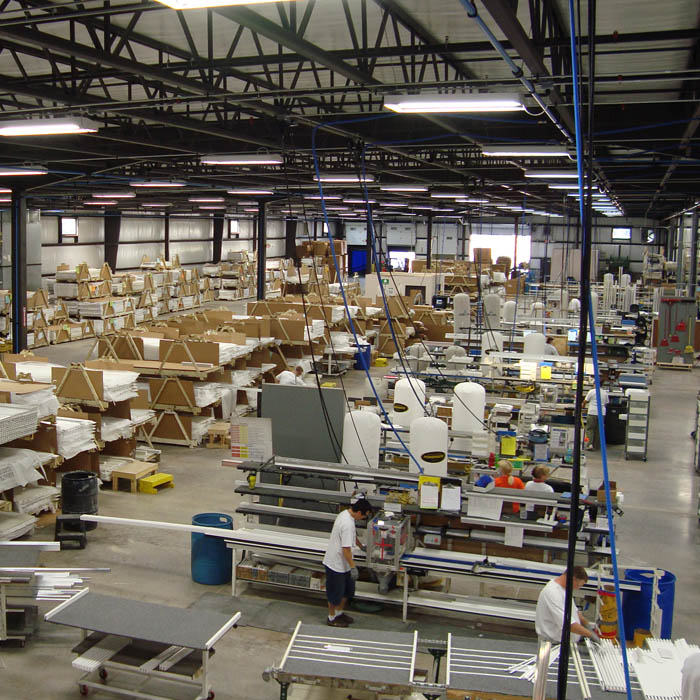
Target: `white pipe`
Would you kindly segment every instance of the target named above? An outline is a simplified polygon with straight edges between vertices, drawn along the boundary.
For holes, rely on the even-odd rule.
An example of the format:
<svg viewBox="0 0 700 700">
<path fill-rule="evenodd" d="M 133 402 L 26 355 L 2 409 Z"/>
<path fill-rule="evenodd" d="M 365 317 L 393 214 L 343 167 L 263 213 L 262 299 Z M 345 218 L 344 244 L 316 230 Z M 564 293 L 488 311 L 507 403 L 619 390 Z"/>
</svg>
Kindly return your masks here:
<svg viewBox="0 0 700 700">
<path fill-rule="evenodd" d="M 223 538 L 230 537 L 233 531 L 232 529 L 225 529 L 199 526 L 187 524 L 171 523 L 163 521 L 155 521 L 83 514 L 79 519 L 89 522 L 93 522 L 109 524 L 126 525 L 137 527 L 144 527 L 191 533 L 199 533 Z"/>
</svg>

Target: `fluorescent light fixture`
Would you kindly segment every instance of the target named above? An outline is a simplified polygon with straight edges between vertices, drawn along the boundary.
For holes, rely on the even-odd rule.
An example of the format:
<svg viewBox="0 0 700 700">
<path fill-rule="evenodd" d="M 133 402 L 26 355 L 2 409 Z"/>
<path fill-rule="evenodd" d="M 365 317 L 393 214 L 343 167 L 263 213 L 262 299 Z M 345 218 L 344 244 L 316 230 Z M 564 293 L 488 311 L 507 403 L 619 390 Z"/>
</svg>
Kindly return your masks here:
<svg viewBox="0 0 700 700">
<path fill-rule="evenodd" d="M 395 208 L 408 207 L 408 203 L 395 202 L 391 202 L 389 203 L 381 203 L 380 205 L 384 207 L 391 207 Z"/>
<path fill-rule="evenodd" d="M 323 183 L 349 183 L 370 182 L 374 182 L 374 177 L 369 174 L 363 176 L 350 174 L 332 174 L 329 173 L 318 176 L 314 176 L 314 180 L 318 182 L 319 181 Z"/>
<path fill-rule="evenodd" d="M 572 178 L 570 179 L 578 178 L 578 174 L 576 170 L 562 170 L 533 169 L 529 170 L 526 170 L 524 174 L 526 178 L 560 179 L 565 179 Z"/>
<path fill-rule="evenodd" d="M 225 210 L 227 206 L 223 205 L 205 205 L 198 208 L 201 210 Z"/>
<path fill-rule="evenodd" d="M 9 194 L 13 191 L 11 189 L 5 188 L 0 188 L 0 194 Z"/>
<path fill-rule="evenodd" d="M 264 153 L 255 153 L 253 154 L 215 154 L 200 157 L 200 164 L 217 165 L 276 165 L 283 164 L 284 160 L 282 154 Z"/>
<path fill-rule="evenodd" d="M 0 176 L 9 176 L 7 177 L 18 176 L 45 175 L 49 172 L 47 168 L 40 166 L 29 166 L 25 167 L 9 166 L 0 166 Z"/>
<path fill-rule="evenodd" d="M 115 205 L 118 203 L 117 200 L 111 200 L 101 199 L 103 200 L 87 201 L 83 202 L 84 205 L 95 206 L 104 206 Z"/>
<path fill-rule="evenodd" d="M 151 188 L 175 188 L 184 187 L 185 183 L 177 181 L 165 180 L 145 180 L 141 181 L 136 181 L 130 182 L 130 187 Z"/>
<path fill-rule="evenodd" d="M 437 192 L 431 192 L 430 195 L 431 198 L 446 199 L 462 199 L 466 197 L 464 193 Z"/>
<path fill-rule="evenodd" d="M 188 202 L 197 203 L 215 203 L 224 202 L 224 198 L 220 197 L 215 197 L 209 198 L 204 197 L 200 198 L 188 198 Z"/>
<path fill-rule="evenodd" d="M 257 195 L 262 196 L 269 196 L 274 194 L 274 192 L 270 190 L 260 189 L 231 189 L 227 190 L 228 194 L 236 195 L 249 196 L 253 196 Z"/>
<path fill-rule="evenodd" d="M 485 204 L 489 203 L 489 200 L 485 198 L 461 198 L 456 200 L 457 203 L 481 204 Z"/>
<path fill-rule="evenodd" d="M 323 197 L 320 195 L 304 195 L 304 199 L 311 200 L 340 200 L 343 198 L 338 195 L 324 195 Z"/>
<path fill-rule="evenodd" d="M 140 206 L 146 208 L 159 208 L 171 206 L 171 203 L 158 203 L 151 202 L 147 203 L 141 203 Z"/>
<path fill-rule="evenodd" d="M 348 211 L 350 207 L 338 206 L 331 206 L 326 208 L 327 211 Z"/>
<path fill-rule="evenodd" d="M 519 157 L 569 157 L 569 152 L 565 146 L 553 145 L 523 145 L 519 146 L 513 145 L 485 145 L 481 147 L 484 156 Z"/>
<path fill-rule="evenodd" d="M 579 190 L 579 186 L 571 184 L 548 184 L 549 189 L 562 190 L 569 190 L 573 191 L 575 190 Z"/>
<path fill-rule="evenodd" d="M 255 208 L 244 208 L 243 210 L 244 212 L 257 213 L 259 209 Z"/>
<path fill-rule="evenodd" d="M 124 199 L 135 198 L 135 193 L 129 192 L 106 192 L 102 193 L 95 193 L 90 196 L 97 199 L 101 198 L 110 199 Z"/>
<path fill-rule="evenodd" d="M 516 94 L 498 93 L 474 93 L 470 94 L 390 95 L 384 96 L 384 107 L 395 112 L 412 114 L 421 113 L 452 113 L 497 112 L 519 111 L 525 109 L 521 96 Z"/>
<path fill-rule="evenodd" d="M 427 206 L 418 205 L 410 207 L 415 210 L 421 210 L 432 211 L 434 207 Z"/>
<path fill-rule="evenodd" d="M 11 198 L 0 198 L 0 203 L 9 203 L 11 202 Z"/>
<path fill-rule="evenodd" d="M 376 200 L 372 199 L 365 200 L 363 199 L 344 199 L 343 202 L 349 204 L 376 204 Z"/>
<path fill-rule="evenodd" d="M 5 137 L 24 136 L 59 135 L 64 134 L 95 133 L 99 128 L 99 123 L 80 117 L 67 117 L 55 119 L 30 119 L 22 120 L 0 121 L 0 135 Z"/>
<path fill-rule="evenodd" d="M 384 186 L 380 186 L 380 190 L 384 191 L 395 192 L 428 192 L 428 186 L 412 185 L 386 185 Z"/>
</svg>

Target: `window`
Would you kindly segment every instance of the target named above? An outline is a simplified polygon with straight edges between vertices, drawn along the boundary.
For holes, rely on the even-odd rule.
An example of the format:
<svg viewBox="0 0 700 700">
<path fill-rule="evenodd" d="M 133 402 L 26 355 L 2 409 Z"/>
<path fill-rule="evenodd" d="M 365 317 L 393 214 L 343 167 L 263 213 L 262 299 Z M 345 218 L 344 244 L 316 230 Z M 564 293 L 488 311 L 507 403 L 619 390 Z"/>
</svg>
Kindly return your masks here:
<svg viewBox="0 0 700 700">
<path fill-rule="evenodd" d="M 614 227 L 612 230 L 612 241 L 631 241 L 631 228 Z"/>
<path fill-rule="evenodd" d="M 229 225 L 228 238 L 230 239 L 234 238 L 235 239 L 239 238 L 240 231 L 239 228 L 239 220 L 229 219 Z"/>
<path fill-rule="evenodd" d="M 653 244 L 655 241 L 655 233 L 654 229 L 647 229 L 646 232 L 646 243 L 649 244 Z"/>
<path fill-rule="evenodd" d="M 78 242 L 78 223 L 77 218 L 67 217 L 60 217 L 60 236 L 61 240 L 65 239 L 69 239 L 76 243 Z"/>
</svg>

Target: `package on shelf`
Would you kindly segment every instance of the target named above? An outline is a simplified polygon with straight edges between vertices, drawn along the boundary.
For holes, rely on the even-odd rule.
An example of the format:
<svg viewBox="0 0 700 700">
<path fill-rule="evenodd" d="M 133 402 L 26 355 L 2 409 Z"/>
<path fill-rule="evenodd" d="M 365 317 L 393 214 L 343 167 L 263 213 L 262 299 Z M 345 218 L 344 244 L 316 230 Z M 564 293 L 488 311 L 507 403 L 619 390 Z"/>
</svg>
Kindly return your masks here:
<svg viewBox="0 0 700 700">
<path fill-rule="evenodd" d="M 58 417 L 56 420 L 56 426 L 57 446 L 58 454 L 66 459 L 69 459 L 83 452 L 97 449 L 97 445 L 95 441 L 95 436 L 96 426 L 95 421 L 72 418 Z"/>
<path fill-rule="evenodd" d="M 27 310 L 42 309 L 49 306 L 48 297 L 44 289 L 39 289 L 32 292 L 27 292 L 26 305 Z"/>
<path fill-rule="evenodd" d="M 15 512 L 35 515 L 39 513 L 48 511 L 52 513 L 56 512 L 58 508 L 60 499 L 60 490 L 54 486 L 44 485 L 30 485 L 28 486 L 14 489 L 13 493 L 14 509 Z"/>
<path fill-rule="evenodd" d="M 0 290 L 0 314 L 9 314 L 11 311 L 11 290 Z"/>
<path fill-rule="evenodd" d="M 22 513 L 6 512 L 0 512 L 0 540 L 13 540 L 30 533 L 34 530 L 37 520 L 34 516 Z"/>
<path fill-rule="evenodd" d="M 100 423 L 100 439 L 104 442 L 111 442 L 120 439 L 133 437 L 134 426 L 130 418 L 121 418 L 109 415 L 102 415 Z"/>
<path fill-rule="evenodd" d="M 38 420 L 38 409 L 34 406 L 17 406 L 10 404 L 0 404 L 0 444 L 4 444 L 33 434 L 36 429 Z"/>
<path fill-rule="evenodd" d="M 38 471 L 42 466 L 42 462 L 37 453 L 29 449 L 1 446 L 0 451 L 0 492 L 37 483 L 44 476 Z"/>
<path fill-rule="evenodd" d="M 35 408 L 39 417 L 43 418 L 55 416 L 60 404 L 55 394 L 56 388 L 53 384 L 44 384 L 32 382 L 18 382 L 4 379 L 0 379 L 0 402 Z"/>
<path fill-rule="evenodd" d="M 135 461 L 134 459 L 127 457 L 123 457 L 111 455 L 100 454 L 99 459 L 99 478 L 104 482 L 110 482 L 112 478 L 112 472 L 118 470 L 122 467 Z"/>
</svg>

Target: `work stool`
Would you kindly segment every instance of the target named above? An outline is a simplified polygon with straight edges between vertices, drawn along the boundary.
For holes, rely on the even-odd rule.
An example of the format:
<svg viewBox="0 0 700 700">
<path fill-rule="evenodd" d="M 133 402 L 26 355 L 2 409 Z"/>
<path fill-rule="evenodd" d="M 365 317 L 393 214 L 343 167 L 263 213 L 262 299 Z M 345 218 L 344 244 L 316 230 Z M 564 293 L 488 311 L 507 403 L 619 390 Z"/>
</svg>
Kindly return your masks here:
<svg viewBox="0 0 700 700">
<path fill-rule="evenodd" d="M 207 448 L 230 448 L 230 424 L 224 421 L 214 423 L 207 431 L 208 441 L 206 445 Z"/>
<path fill-rule="evenodd" d="M 138 484 L 138 490 L 143 493 L 154 495 L 160 491 L 169 488 L 174 488 L 173 475 L 161 472 L 139 479 Z"/>
<path fill-rule="evenodd" d="M 60 542 L 61 549 L 64 549 L 64 543 L 69 542 L 77 543 L 79 549 L 85 549 L 87 545 L 87 523 L 81 520 L 79 514 L 60 514 L 56 516 L 54 541 Z M 72 529 L 66 529 L 67 526 Z"/>
</svg>

